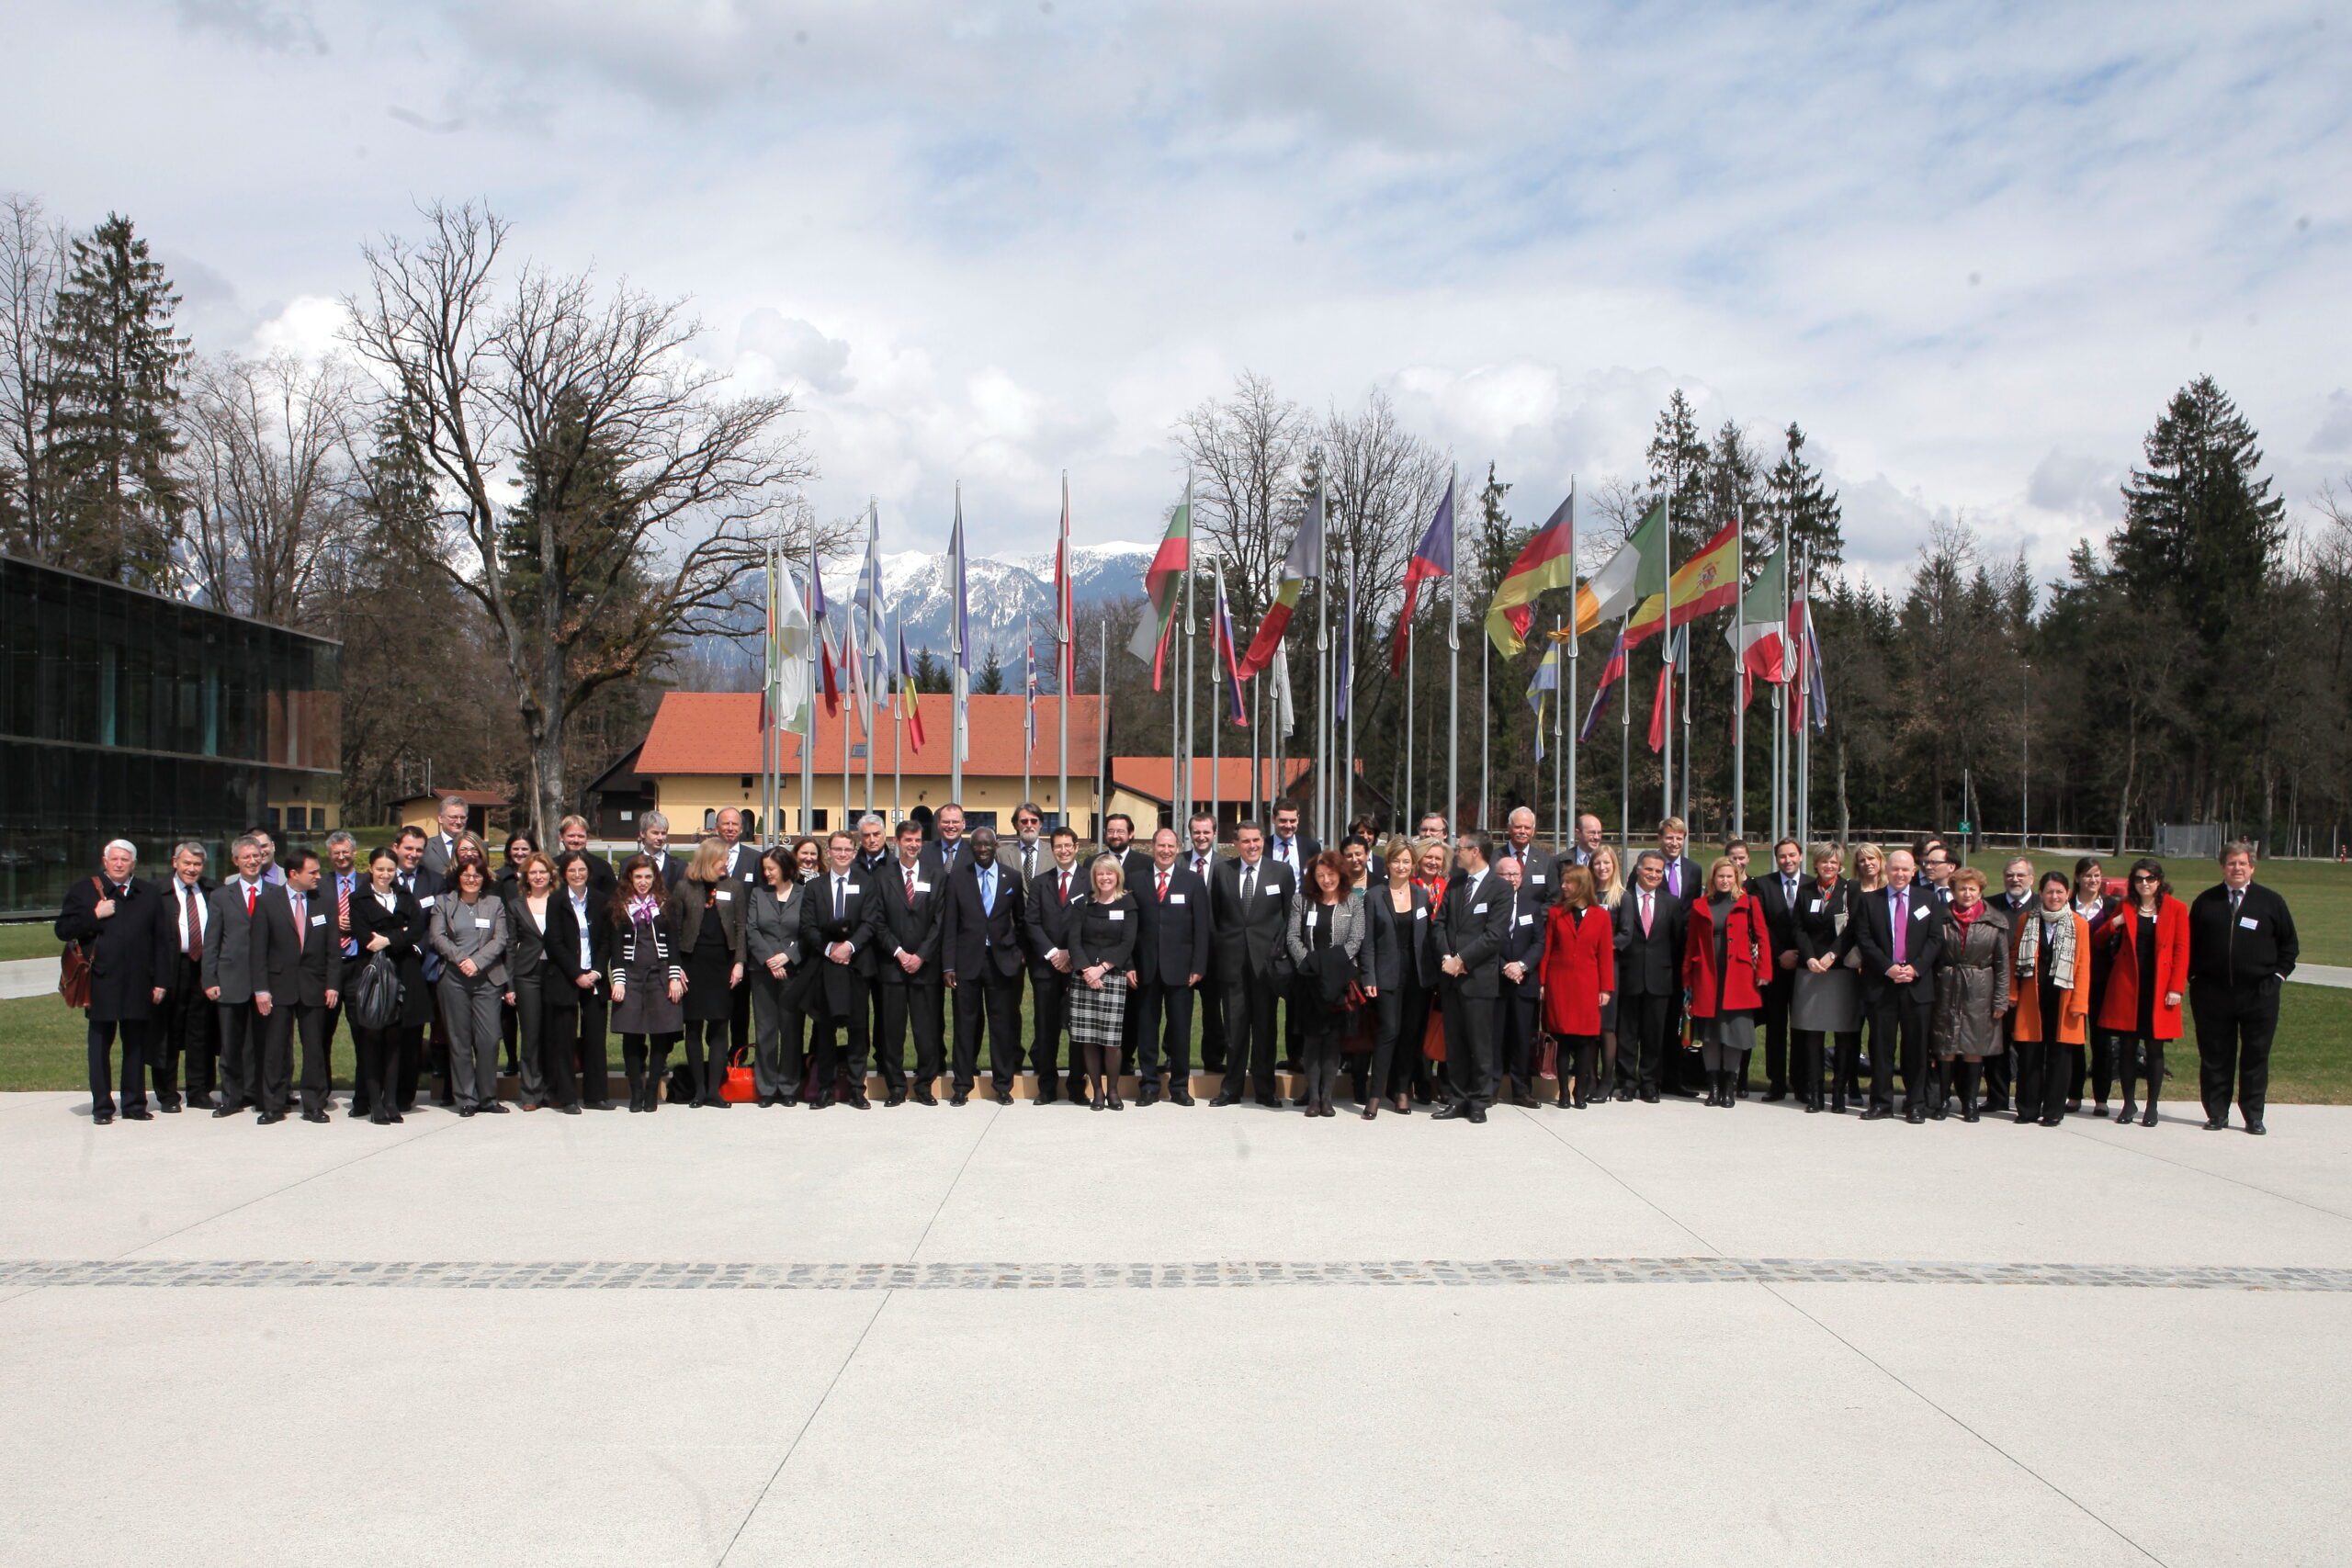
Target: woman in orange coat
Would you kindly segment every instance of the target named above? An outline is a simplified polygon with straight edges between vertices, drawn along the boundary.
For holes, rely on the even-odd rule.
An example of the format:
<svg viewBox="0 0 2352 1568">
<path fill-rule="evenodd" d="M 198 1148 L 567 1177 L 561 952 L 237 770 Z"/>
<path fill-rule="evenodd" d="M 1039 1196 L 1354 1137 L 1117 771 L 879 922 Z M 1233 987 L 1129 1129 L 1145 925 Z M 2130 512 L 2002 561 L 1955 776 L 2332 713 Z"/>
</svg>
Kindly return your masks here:
<svg viewBox="0 0 2352 1568">
<path fill-rule="evenodd" d="M 2018 914 L 2011 960 L 2012 1042 L 2018 1051 L 2016 1122 L 2056 1127 L 2063 1119 L 2067 1093 L 2073 1083 L 2075 1055 L 2086 1042 L 2093 967 L 2089 922 L 2072 907 L 2073 882 L 2062 872 L 2047 871 L 2040 878 L 2038 904 Z"/>
<path fill-rule="evenodd" d="M 2188 975 L 2188 910 L 2173 891 L 2158 861 L 2143 857 L 2131 869 L 2126 899 L 2106 924 L 2105 937 L 2109 957 L 2097 1027 L 2111 1034 L 2122 1092 L 2119 1125 L 2133 1116 L 2133 1082 L 2143 1052 L 2148 1100 L 2142 1125 L 2154 1127 L 2165 1067 L 2164 1043 L 2182 1037 L 2182 999 Z"/>
<path fill-rule="evenodd" d="M 1560 1074 L 1560 1103 L 1583 1110 L 1598 1079 L 1604 1009 L 1615 989 L 1613 925 L 1610 911 L 1595 903 L 1593 874 L 1583 866 L 1569 866 L 1559 872 L 1556 898 L 1548 910 L 1546 937 L 1540 971 L 1544 1028 L 1573 1051 L 1573 1099 L 1570 1094 L 1568 1071 Z"/>
<path fill-rule="evenodd" d="M 1690 905 L 1682 975 L 1694 1036 L 1702 1044 L 1702 1065 L 1710 1076 L 1709 1105 L 1728 1108 L 1736 1103 L 1736 1082 L 1747 1055 L 1753 1046 L 1755 1021 L 1763 1005 L 1762 994 L 1772 979 L 1774 959 L 1761 903 L 1742 886 L 1735 862 L 1719 857 L 1709 869 L 1707 895 Z"/>
</svg>

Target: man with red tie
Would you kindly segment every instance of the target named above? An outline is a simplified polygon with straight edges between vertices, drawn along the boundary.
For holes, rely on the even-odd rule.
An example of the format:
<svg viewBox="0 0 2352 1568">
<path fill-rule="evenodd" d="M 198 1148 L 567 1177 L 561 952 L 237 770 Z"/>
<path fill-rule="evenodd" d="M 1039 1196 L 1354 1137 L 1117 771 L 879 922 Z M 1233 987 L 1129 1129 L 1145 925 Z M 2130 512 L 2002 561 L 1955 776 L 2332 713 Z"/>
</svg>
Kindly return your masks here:
<svg viewBox="0 0 2352 1568">
<path fill-rule="evenodd" d="M 254 917 L 263 889 L 266 852 L 259 837 L 247 833 L 232 846 L 232 858 L 239 873 L 213 891 L 205 931 L 202 968 L 205 996 L 217 1006 L 220 1060 L 220 1100 L 213 1113 L 217 1119 L 257 1103 L 257 1084 L 265 1026 L 254 999 L 262 986 L 254 933 Z"/>
<path fill-rule="evenodd" d="M 1039 1103 L 1051 1103 L 1063 1089 L 1074 1102 L 1082 1093 L 1083 1077 L 1078 1052 L 1072 1051 L 1067 1084 L 1062 1085 L 1057 1069 L 1061 1036 L 1065 1027 L 1070 961 L 1068 951 L 1070 898 L 1086 891 L 1075 865 L 1077 848 L 1074 831 L 1063 825 L 1053 829 L 1049 840 L 1050 866 L 1029 880 L 1023 905 L 1024 942 L 1030 973 L 1032 1028 L 1030 1059 L 1036 1079 L 1035 1098 Z"/>
<path fill-rule="evenodd" d="M 911 1092 L 918 1104 L 936 1105 L 934 1084 L 944 1069 L 941 940 L 945 888 L 922 862 L 922 826 L 910 818 L 899 824 L 896 856 L 871 874 L 880 891 L 882 930 L 877 964 L 880 1023 L 875 1055 L 885 1085 L 887 1106 L 901 1105 L 910 1095 L 904 1060 L 906 1034 L 911 1022 L 916 1062 Z"/>
<path fill-rule="evenodd" d="M 1167 1097 L 1174 1105 L 1192 1106 L 1190 1045 L 1193 990 L 1206 968 L 1209 942 L 1207 882 L 1180 862 L 1178 838 L 1173 828 L 1161 828 L 1152 836 L 1150 870 L 1140 887 L 1130 886 L 1139 907 L 1135 968 L 1130 976 L 1131 1006 L 1137 1014 L 1139 1105 L 1150 1105 L 1161 1098 L 1163 1054 L 1166 1066 Z"/>
<path fill-rule="evenodd" d="M 1213 946 L 1203 955 L 1202 978 L 1196 988 L 1197 1009 L 1202 1021 L 1201 1070 L 1211 1075 L 1222 1075 L 1226 1062 L 1227 1045 Z M 1186 866 L 1207 886 L 1216 863 L 1218 834 L 1215 818 L 1206 812 L 1194 814 L 1186 824 L 1189 842 L 1185 856 Z"/>
<path fill-rule="evenodd" d="M 300 1101 L 302 1121 L 323 1124 L 330 1083 L 326 1017 L 338 1003 L 343 953 L 332 897 L 321 896 L 321 863 L 315 851 L 300 850 L 286 868 L 284 884 L 265 888 L 255 902 L 253 936 L 258 985 L 254 1004 L 264 1023 L 258 1103 L 263 1125 L 282 1122 L 288 1099 L 295 1038 L 301 1041 Z"/>
</svg>

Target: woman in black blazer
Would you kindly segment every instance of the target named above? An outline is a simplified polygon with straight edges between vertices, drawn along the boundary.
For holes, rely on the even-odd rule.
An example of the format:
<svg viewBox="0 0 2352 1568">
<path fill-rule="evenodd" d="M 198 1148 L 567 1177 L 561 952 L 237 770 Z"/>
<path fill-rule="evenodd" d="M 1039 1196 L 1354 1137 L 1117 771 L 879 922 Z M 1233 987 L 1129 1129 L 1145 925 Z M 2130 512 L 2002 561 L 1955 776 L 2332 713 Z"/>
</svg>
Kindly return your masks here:
<svg viewBox="0 0 2352 1568">
<path fill-rule="evenodd" d="M 808 962 L 799 931 L 807 897 L 789 850 L 776 845 L 764 852 L 756 865 L 761 883 L 750 892 L 746 923 L 746 985 L 751 988 L 754 1030 L 754 1083 L 757 1105 L 796 1105 L 799 1097 L 804 1060 L 805 1014 L 816 966 Z"/>
<path fill-rule="evenodd" d="M 402 987 L 401 1010 L 390 1026 L 374 1031 L 353 1023 L 357 1071 L 368 1087 L 371 1104 L 370 1122 L 380 1126 L 403 1121 L 399 1097 L 403 1058 L 409 1063 L 407 1080 L 413 1083 L 424 1028 L 433 1018 L 433 995 L 423 976 L 423 949 L 427 921 L 421 905 L 397 883 L 397 863 L 390 848 L 378 847 L 368 857 L 368 884 L 352 897 L 352 917 L 364 964 L 371 953 L 384 953 L 395 967 Z"/>
<path fill-rule="evenodd" d="M 1809 1087 L 1805 1110 L 1810 1113 L 1823 1111 L 1825 1043 L 1830 1035 L 1836 1036 L 1834 1113 L 1845 1114 L 1849 1096 L 1856 1093 L 1862 1016 L 1860 973 L 1852 959 L 1859 933 L 1856 884 L 1841 876 L 1842 856 L 1835 844 L 1816 843 L 1811 852 L 1815 875 L 1799 888 L 1793 923 L 1798 963 L 1790 1007 L 1789 1026 L 1799 1059 L 1793 1073 Z"/>
<path fill-rule="evenodd" d="M 1128 995 L 1127 973 L 1134 964 L 1138 919 L 1136 897 L 1125 890 L 1121 861 L 1107 853 L 1097 856 L 1090 868 L 1089 891 L 1072 898 L 1068 929 L 1069 964 L 1069 1025 L 1072 1042 L 1082 1049 L 1093 1110 L 1124 1110 L 1118 1092 L 1123 1023 Z"/>
<path fill-rule="evenodd" d="M 588 854 L 567 851 L 556 862 L 560 890 L 550 900 L 544 943 L 548 976 L 542 998 L 547 1012 L 542 1032 L 542 1059 L 555 1103 L 611 1111 L 605 1022 L 609 1005 L 605 976 L 610 957 L 611 927 Z"/>
<path fill-rule="evenodd" d="M 509 945 L 507 953 L 508 987 L 504 999 L 515 1025 L 514 1052 L 518 1082 L 517 1103 L 526 1112 L 551 1102 L 566 1113 L 577 1113 L 576 1092 L 570 1089 L 570 1067 L 565 1066 L 566 1092 L 551 1092 L 552 1079 L 546 1059 L 553 1054 L 546 1049 L 548 988 L 555 977 L 546 952 L 547 929 L 560 896 L 555 891 L 555 869 L 548 858 L 525 849 L 515 878 L 506 892 Z"/>
<path fill-rule="evenodd" d="M 1362 1116 L 1372 1120 L 1383 1100 L 1391 1100 L 1398 1114 L 1410 1114 L 1413 1085 L 1430 1004 L 1432 968 L 1428 947 L 1430 906 L 1427 891 L 1414 881 L 1416 853 L 1411 841 L 1399 837 L 1389 841 L 1383 859 L 1388 878 L 1367 888 L 1365 908 L 1367 926 L 1380 928 L 1371 943 L 1377 983 L 1374 1003 L 1377 1023 Z"/>
</svg>

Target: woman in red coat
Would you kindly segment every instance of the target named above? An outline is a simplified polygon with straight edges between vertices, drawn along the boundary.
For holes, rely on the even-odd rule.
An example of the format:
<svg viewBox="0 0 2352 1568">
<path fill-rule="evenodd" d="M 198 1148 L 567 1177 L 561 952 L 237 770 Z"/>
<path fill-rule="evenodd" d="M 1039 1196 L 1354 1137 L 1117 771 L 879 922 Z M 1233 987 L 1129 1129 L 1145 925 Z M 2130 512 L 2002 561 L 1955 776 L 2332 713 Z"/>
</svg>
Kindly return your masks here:
<svg viewBox="0 0 2352 1568">
<path fill-rule="evenodd" d="M 1742 887 L 1735 862 L 1719 857 L 1709 869 L 1707 895 L 1690 905 L 1682 977 L 1689 998 L 1688 1010 L 1712 1085 L 1705 1103 L 1729 1109 L 1736 1101 L 1736 1081 L 1754 1041 L 1755 1018 L 1763 1007 L 1762 993 L 1771 981 L 1774 962 L 1768 928 L 1759 900 Z"/>
<path fill-rule="evenodd" d="M 1613 926 L 1611 911 L 1595 904 L 1593 874 L 1583 866 L 1569 866 L 1559 872 L 1556 897 L 1547 914 L 1547 932 L 1540 971 L 1544 1028 L 1573 1052 L 1573 1099 L 1566 1073 L 1561 1074 L 1560 1101 L 1576 1109 L 1586 1109 L 1590 1090 L 1599 1081 L 1602 1011 L 1615 990 Z"/>
<path fill-rule="evenodd" d="M 2155 1126 L 2163 1077 L 2165 1043 L 2182 1037 L 2181 1004 L 2188 975 L 2188 910 L 2174 894 L 2159 862 L 2143 857 L 2132 867 L 2126 897 L 2106 923 L 2105 932 L 2109 956 L 2097 1025 L 2111 1033 L 2122 1093 L 2119 1124 L 2129 1122 L 2133 1113 L 2133 1083 L 2136 1071 L 2144 1071 L 2149 1096 L 2142 1125 Z"/>
</svg>

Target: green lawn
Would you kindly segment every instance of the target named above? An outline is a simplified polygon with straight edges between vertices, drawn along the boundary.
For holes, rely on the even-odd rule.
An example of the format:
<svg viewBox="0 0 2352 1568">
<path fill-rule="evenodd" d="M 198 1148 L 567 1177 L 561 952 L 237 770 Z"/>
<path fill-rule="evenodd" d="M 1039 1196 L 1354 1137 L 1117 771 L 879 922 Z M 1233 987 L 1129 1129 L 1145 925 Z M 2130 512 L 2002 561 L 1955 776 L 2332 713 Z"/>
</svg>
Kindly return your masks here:
<svg viewBox="0 0 2352 1568">
<path fill-rule="evenodd" d="M 2271 1097 L 2280 1102 L 2352 1104 L 2352 990 L 2290 984 L 2284 988 L 2280 1025 L 2272 1057 Z M 85 1086 L 84 1023 L 53 996 L 0 1001 L 0 1090 L 80 1089 Z M 2167 1061 L 2173 1074 L 2167 1099 L 2194 1100 L 2198 1092 L 2194 1044 L 2185 1042 Z M 337 1085 L 347 1084 L 355 1066 L 347 1030 L 338 1032 L 333 1068 Z M 613 1066 L 619 1067 L 617 1039 L 610 1046 Z M 1025 987 L 1022 1038 L 1027 1039 Z"/>
<path fill-rule="evenodd" d="M 2334 965 L 2352 965 L 2352 865 L 2313 861 L 2284 861 L 2260 863 L 2256 877 L 2286 898 L 2293 914 L 2303 960 Z M 2166 874 L 2185 902 L 2220 881 L 2218 867 L 2210 861 L 2173 861 L 2165 863 Z M 1973 863 L 1984 871 L 1992 886 L 1997 891 L 2002 865 L 2012 856 L 2010 852 L 1985 849 L 1973 857 Z M 2037 853 L 2031 856 L 2040 869 L 2057 869 L 2071 874 L 2075 857 Z M 2103 867 L 2109 877 L 2124 876 L 2133 857 L 2102 856 Z"/>
<path fill-rule="evenodd" d="M 0 961 L 42 958 L 56 959 L 62 945 L 53 935 L 49 921 L 0 924 Z"/>
</svg>

